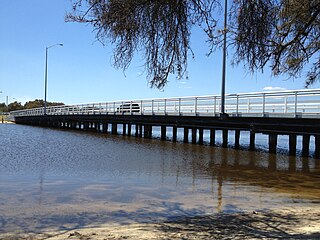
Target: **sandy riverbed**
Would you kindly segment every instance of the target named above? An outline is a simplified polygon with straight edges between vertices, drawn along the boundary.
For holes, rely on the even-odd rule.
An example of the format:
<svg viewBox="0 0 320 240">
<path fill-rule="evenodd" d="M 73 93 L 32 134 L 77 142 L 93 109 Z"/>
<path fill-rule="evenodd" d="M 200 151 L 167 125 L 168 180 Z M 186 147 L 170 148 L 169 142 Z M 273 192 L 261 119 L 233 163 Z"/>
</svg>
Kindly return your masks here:
<svg viewBox="0 0 320 240">
<path fill-rule="evenodd" d="M 197 239 L 294 239 L 320 239 L 320 206 L 316 208 L 290 209 L 285 209 L 261 212 L 222 214 L 217 214 L 209 216 L 195 217 L 182 217 L 172 221 L 156 223 L 135 223 L 126 225 L 112 224 L 108 224 L 93 227 L 89 226 L 85 228 L 51 232 L 48 230 L 44 233 L 0 233 L 0 239 L 7 240 L 21 239 L 30 240 L 46 239 L 55 240 L 74 239 L 88 240 L 131 239 Z"/>
</svg>

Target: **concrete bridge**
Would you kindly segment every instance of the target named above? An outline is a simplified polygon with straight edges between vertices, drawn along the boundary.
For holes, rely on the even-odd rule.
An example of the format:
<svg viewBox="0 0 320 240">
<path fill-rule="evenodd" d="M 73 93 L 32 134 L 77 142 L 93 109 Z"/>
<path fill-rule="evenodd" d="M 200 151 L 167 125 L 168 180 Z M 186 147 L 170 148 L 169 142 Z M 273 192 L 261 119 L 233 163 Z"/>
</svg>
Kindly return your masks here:
<svg viewBox="0 0 320 240">
<path fill-rule="evenodd" d="M 314 156 L 319 158 L 320 154 L 320 89 L 304 90 L 231 94 L 226 95 L 225 102 L 225 111 L 229 116 L 220 116 L 220 110 L 221 100 L 220 96 L 200 96 L 172 98 L 134 100 L 128 100 L 98 103 L 56 106 L 52 107 L 31 109 L 11 112 L 10 114 L 17 124 L 25 124 L 50 127 L 65 128 L 114 134 L 118 134 L 118 124 L 122 125 L 122 135 L 133 135 L 139 137 L 152 138 L 152 130 L 154 126 L 161 126 L 161 140 L 167 140 L 167 129 L 172 130 L 172 136 L 170 140 L 177 141 L 177 129 L 182 128 L 184 142 L 203 144 L 203 131 L 210 131 L 210 145 L 215 145 L 215 130 L 222 130 L 222 146 L 226 147 L 231 144 L 228 141 L 228 131 L 234 131 L 235 136 L 234 147 L 239 149 L 242 130 L 250 132 L 250 149 L 254 151 L 256 133 L 268 134 L 269 140 L 269 153 L 276 153 L 278 135 L 288 135 L 289 155 L 296 155 L 297 135 L 303 135 L 302 155 L 309 157 L 310 137 L 314 137 L 315 149 Z"/>
</svg>

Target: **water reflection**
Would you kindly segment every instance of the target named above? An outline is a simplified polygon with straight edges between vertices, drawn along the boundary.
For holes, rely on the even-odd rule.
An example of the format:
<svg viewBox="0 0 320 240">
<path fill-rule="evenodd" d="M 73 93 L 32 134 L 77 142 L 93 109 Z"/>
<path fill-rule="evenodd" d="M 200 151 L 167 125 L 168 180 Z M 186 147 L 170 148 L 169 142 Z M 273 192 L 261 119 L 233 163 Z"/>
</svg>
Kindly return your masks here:
<svg viewBox="0 0 320 240">
<path fill-rule="evenodd" d="M 157 221 L 174 217 L 210 214 L 217 212 L 240 211 L 248 211 L 286 206 L 310 205 L 319 203 L 320 193 L 319 161 L 315 159 L 211 147 L 118 136 L 52 130 L 48 129 L 14 125 L 0 125 L 0 151 L 2 155 L 0 162 L 0 232 L 19 230 L 28 231 L 41 231 L 48 228 L 57 229 L 65 229 L 109 222 L 125 223 L 130 222 Z"/>
</svg>

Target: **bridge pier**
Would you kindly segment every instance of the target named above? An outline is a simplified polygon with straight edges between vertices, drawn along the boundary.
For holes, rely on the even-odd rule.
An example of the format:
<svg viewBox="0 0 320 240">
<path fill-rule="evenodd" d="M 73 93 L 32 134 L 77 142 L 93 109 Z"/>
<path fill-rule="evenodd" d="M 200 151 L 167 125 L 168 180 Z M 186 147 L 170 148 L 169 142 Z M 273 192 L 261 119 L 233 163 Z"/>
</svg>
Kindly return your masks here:
<svg viewBox="0 0 320 240">
<path fill-rule="evenodd" d="M 199 142 L 197 142 L 201 145 L 203 145 L 203 135 L 204 129 L 203 128 L 199 128 Z"/>
<path fill-rule="evenodd" d="M 172 131 L 172 141 L 175 142 L 177 141 L 177 127 L 175 126 L 173 126 Z"/>
<path fill-rule="evenodd" d="M 89 124 L 90 123 L 86 122 L 84 124 L 84 130 L 87 131 L 89 130 Z"/>
<path fill-rule="evenodd" d="M 136 124 L 135 127 L 135 137 L 139 137 L 139 124 Z"/>
<path fill-rule="evenodd" d="M 102 127 L 102 131 L 103 133 L 107 133 L 108 131 L 108 123 L 103 123 Z"/>
<path fill-rule="evenodd" d="M 235 146 L 234 144 L 235 149 L 239 149 L 240 145 L 240 130 L 235 130 Z"/>
<path fill-rule="evenodd" d="M 122 135 L 125 136 L 126 136 L 127 132 L 126 134 L 127 130 L 127 126 L 124 122 L 124 124 L 122 124 L 123 128 L 122 131 Z"/>
<path fill-rule="evenodd" d="M 95 126 L 96 130 L 98 133 L 101 132 L 101 123 L 100 122 L 96 122 Z"/>
<path fill-rule="evenodd" d="M 215 146 L 215 129 L 212 129 L 211 127 L 210 132 L 210 146 Z"/>
<path fill-rule="evenodd" d="M 116 123 L 112 123 L 112 135 L 117 135 L 117 124 Z"/>
<path fill-rule="evenodd" d="M 152 138 L 152 125 L 147 125 L 149 124 L 145 125 L 144 126 L 144 137 L 150 139 Z"/>
<path fill-rule="evenodd" d="M 189 141 L 189 128 L 188 127 L 184 127 L 184 143 L 188 143 Z"/>
<path fill-rule="evenodd" d="M 193 127 L 192 130 L 192 144 L 196 144 L 197 140 L 196 142 L 197 138 L 197 128 Z"/>
<path fill-rule="evenodd" d="M 269 136 L 269 153 L 276 153 L 277 143 L 277 139 L 278 135 L 274 133 L 270 133 Z"/>
<path fill-rule="evenodd" d="M 131 131 L 132 127 L 131 129 L 131 123 L 128 123 L 128 131 L 127 135 L 130 136 L 131 136 L 132 132 L 131 134 L 132 129 Z"/>
<path fill-rule="evenodd" d="M 254 151 L 255 149 L 255 132 L 254 131 L 250 131 L 250 148 L 249 146 L 250 151 Z"/>
<path fill-rule="evenodd" d="M 296 155 L 296 150 L 297 140 L 297 136 L 294 134 L 290 134 L 289 137 L 289 155 L 292 156 Z"/>
<path fill-rule="evenodd" d="M 161 140 L 166 140 L 166 127 L 167 126 L 163 125 L 161 127 Z"/>
<path fill-rule="evenodd" d="M 302 156 L 306 157 L 309 156 L 309 151 L 310 139 L 310 135 L 306 134 L 305 134 L 301 137 L 303 137 L 302 148 Z"/>
<path fill-rule="evenodd" d="M 223 129 L 222 132 L 222 146 L 223 148 L 227 148 L 228 144 L 228 130 L 227 129 Z"/>
<path fill-rule="evenodd" d="M 139 126 L 139 137 L 142 138 L 143 130 L 143 126 L 141 123 Z"/>
</svg>

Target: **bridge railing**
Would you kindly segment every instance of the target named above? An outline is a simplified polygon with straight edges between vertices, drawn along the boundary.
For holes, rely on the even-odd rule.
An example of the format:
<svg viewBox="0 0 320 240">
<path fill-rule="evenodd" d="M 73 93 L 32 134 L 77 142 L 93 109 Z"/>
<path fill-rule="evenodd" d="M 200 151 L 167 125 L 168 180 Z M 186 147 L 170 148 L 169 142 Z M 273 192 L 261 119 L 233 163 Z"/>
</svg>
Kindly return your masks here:
<svg viewBox="0 0 320 240">
<path fill-rule="evenodd" d="M 163 115 L 206 116 L 218 116 L 220 112 L 221 97 L 217 96 L 198 96 L 175 98 L 147 99 L 143 100 L 129 100 L 99 103 L 71 105 L 66 105 L 47 107 L 47 115 L 74 115 L 79 114 L 84 115 L 103 114 L 126 115 Z M 306 90 L 283 91 L 271 92 L 246 93 L 236 94 L 227 94 L 225 100 L 225 111 L 231 116 L 279 117 L 320 117 L 320 89 L 310 89 Z M 44 115 L 44 108 L 35 108 L 31 109 L 10 112 L 12 116 L 39 116 Z"/>
</svg>

